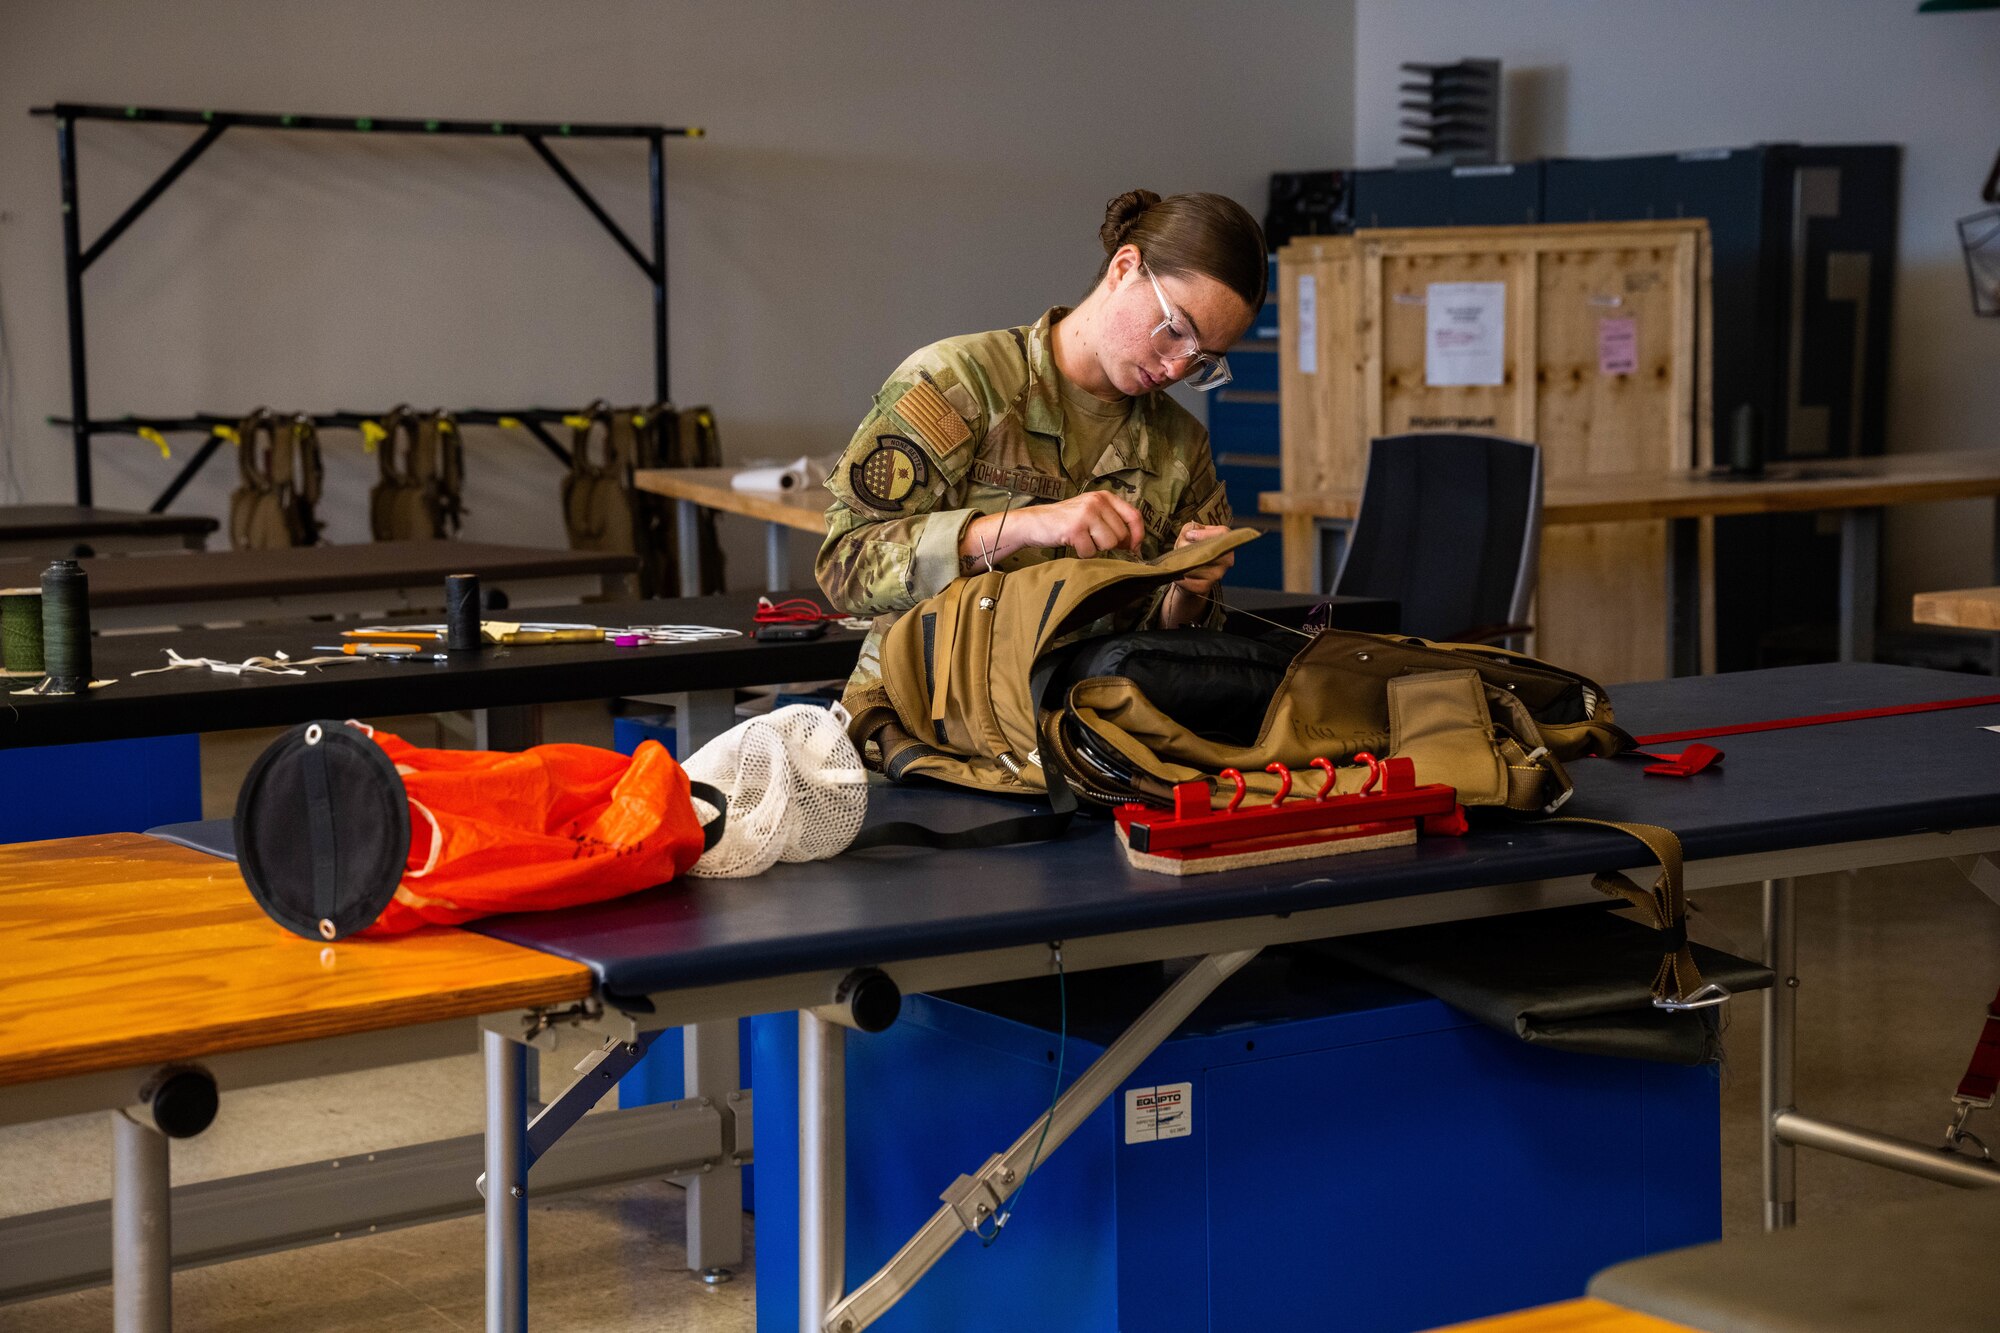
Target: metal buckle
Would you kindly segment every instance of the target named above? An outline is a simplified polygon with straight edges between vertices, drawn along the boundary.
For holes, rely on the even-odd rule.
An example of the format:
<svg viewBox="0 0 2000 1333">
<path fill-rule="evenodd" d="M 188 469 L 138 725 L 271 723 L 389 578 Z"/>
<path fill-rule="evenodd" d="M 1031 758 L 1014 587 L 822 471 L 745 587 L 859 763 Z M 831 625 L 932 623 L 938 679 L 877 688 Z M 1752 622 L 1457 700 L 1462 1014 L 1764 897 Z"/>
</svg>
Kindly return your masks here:
<svg viewBox="0 0 2000 1333">
<path fill-rule="evenodd" d="M 1980 1137 L 1963 1128 L 1972 1111 L 1990 1106 L 1992 1102 L 1966 1100 L 1954 1097 L 1953 1101 L 1957 1107 L 1952 1123 L 1946 1127 L 1942 1151 L 1950 1153 L 1961 1153 L 1965 1151 L 1960 1145 L 1967 1142 L 1977 1147 L 1979 1160 L 1994 1161 L 1991 1151 Z"/>
<path fill-rule="evenodd" d="M 1717 1007 L 1729 1001 L 1732 997 L 1731 993 L 1717 983 L 1706 983 L 1683 1000 L 1656 999 L 1652 1002 L 1655 1008 L 1671 1012 L 1691 1011 Z"/>
</svg>

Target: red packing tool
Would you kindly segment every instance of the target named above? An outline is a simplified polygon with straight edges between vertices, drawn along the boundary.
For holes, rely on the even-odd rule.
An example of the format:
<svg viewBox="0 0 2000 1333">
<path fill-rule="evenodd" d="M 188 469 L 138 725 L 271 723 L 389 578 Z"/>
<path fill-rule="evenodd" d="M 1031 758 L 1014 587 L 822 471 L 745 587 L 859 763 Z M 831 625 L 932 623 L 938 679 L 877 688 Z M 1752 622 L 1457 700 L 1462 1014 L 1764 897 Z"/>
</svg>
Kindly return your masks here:
<svg viewBox="0 0 2000 1333">
<path fill-rule="evenodd" d="M 1316 794 L 1289 801 L 1292 774 L 1282 763 L 1268 766 L 1281 780 L 1281 790 L 1270 804 L 1240 809 L 1246 787 L 1241 774 L 1231 768 L 1220 775 L 1235 782 L 1236 791 L 1223 812 L 1213 812 L 1209 784 L 1200 780 L 1176 785 L 1171 812 L 1132 803 L 1119 808 L 1115 815 L 1120 841 L 1134 867 L 1168 874 L 1189 875 L 1333 855 L 1413 842 L 1419 828 L 1431 835 L 1460 836 L 1468 827 L 1454 789 L 1441 784 L 1416 785 L 1412 760 L 1379 760 L 1365 752 L 1355 757 L 1371 770 L 1367 782 L 1358 794 L 1333 795 L 1334 765 L 1324 757 L 1311 761 L 1324 775 Z"/>
</svg>

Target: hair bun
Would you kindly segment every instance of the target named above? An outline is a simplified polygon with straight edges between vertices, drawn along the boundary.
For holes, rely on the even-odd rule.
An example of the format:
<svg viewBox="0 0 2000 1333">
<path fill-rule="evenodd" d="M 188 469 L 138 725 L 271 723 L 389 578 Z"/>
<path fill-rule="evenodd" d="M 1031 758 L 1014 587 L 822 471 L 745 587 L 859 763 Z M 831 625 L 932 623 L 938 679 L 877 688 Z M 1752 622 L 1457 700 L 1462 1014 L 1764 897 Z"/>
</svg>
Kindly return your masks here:
<svg viewBox="0 0 2000 1333">
<path fill-rule="evenodd" d="M 1113 253 L 1124 243 L 1127 236 L 1140 217 L 1147 209 L 1161 201 L 1161 196 L 1149 190 L 1130 190 L 1112 199 L 1106 206 L 1104 221 L 1100 229 L 1100 238 L 1107 254 Z"/>
</svg>

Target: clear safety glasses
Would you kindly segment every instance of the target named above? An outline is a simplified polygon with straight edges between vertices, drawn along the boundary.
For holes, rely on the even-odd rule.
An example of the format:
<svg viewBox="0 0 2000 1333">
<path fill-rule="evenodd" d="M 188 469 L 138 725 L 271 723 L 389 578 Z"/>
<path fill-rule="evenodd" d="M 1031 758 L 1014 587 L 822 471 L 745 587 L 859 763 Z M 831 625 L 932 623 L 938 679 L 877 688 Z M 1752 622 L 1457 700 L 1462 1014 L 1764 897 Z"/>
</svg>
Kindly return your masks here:
<svg viewBox="0 0 2000 1333">
<path fill-rule="evenodd" d="M 1157 297 L 1164 318 L 1151 332 L 1152 349 L 1166 361 L 1188 361 L 1189 368 L 1181 380 L 1197 391 L 1206 392 L 1230 383 L 1232 376 L 1226 358 L 1202 351 L 1192 325 L 1185 315 L 1173 307 L 1151 271 L 1142 262 L 1142 268 Z"/>
</svg>

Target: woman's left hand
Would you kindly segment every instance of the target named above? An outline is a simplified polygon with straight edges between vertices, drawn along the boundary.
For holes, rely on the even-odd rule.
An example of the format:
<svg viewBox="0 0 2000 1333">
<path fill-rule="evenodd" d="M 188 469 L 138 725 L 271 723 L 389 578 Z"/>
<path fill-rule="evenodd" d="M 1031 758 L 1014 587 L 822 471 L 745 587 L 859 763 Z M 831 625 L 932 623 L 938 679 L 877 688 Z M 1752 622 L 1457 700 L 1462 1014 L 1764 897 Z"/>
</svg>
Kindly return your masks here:
<svg viewBox="0 0 2000 1333">
<path fill-rule="evenodd" d="M 1209 598 L 1234 561 L 1234 553 L 1225 553 L 1215 561 L 1192 570 L 1175 583 L 1165 609 L 1164 621 L 1172 627 L 1195 623 L 1205 615 Z M 1182 528 L 1175 541 L 1175 550 L 1228 532 L 1229 528 L 1223 525 L 1204 525 L 1189 523 Z"/>
</svg>

